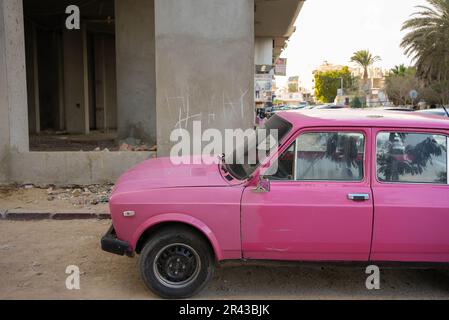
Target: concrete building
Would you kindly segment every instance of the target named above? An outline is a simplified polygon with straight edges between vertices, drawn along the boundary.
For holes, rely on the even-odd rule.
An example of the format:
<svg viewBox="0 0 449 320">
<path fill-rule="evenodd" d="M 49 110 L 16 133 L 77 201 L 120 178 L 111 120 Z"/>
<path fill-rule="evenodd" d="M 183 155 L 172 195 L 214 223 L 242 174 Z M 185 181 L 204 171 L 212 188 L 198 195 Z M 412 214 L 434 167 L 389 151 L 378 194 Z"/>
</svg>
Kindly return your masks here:
<svg viewBox="0 0 449 320">
<path fill-rule="evenodd" d="M 274 64 L 294 29 L 294 23 L 304 1 L 299 0 L 181 0 L 0 0 L 0 183 L 71 184 L 86 184 L 112 182 L 124 171 L 135 164 L 156 155 L 150 152 L 118 152 L 54 150 L 37 151 L 30 149 L 30 141 L 48 132 L 56 136 L 60 133 L 90 137 L 96 132 L 111 134 L 117 146 L 124 142 L 158 147 L 157 156 L 167 156 L 171 147 L 170 134 L 176 128 L 192 129 L 193 120 L 202 121 L 203 129 L 248 128 L 254 124 L 254 74 L 258 64 Z M 68 5 L 77 5 L 81 12 L 80 29 L 68 30 L 65 21 L 70 15 L 66 11 Z"/>
<path fill-rule="evenodd" d="M 385 92 L 385 78 L 388 73 L 388 71 L 379 67 L 368 67 L 368 87 L 361 87 L 360 90 L 367 95 L 367 106 L 372 107 L 381 106 L 388 103 L 388 98 Z M 316 69 L 313 73 L 320 72 L 338 71 L 346 66 L 340 65 L 336 65 L 326 61 Z M 355 65 L 348 68 L 354 78 L 363 79 L 364 69 Z M 352 101 L 353 95 L 344 94 L 344 95 L 336 97 L 335 104 L 347 104 Z M 361 86 L 364 84 L 360 82 Z"/>
</svg>

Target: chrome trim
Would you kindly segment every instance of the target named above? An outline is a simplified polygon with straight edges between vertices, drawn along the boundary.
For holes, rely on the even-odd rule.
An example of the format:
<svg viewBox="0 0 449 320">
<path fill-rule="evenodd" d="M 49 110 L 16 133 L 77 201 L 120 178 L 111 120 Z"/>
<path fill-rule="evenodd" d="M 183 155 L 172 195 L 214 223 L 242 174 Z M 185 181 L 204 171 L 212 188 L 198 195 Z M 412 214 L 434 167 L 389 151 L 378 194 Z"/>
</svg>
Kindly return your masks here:
<svg viewBox="0 0 449 320">
<path fill-rule="evenodd" d="M 348 194 L 348 199 L 354 201 L 366 201 L 370 199 L 370 195 L 368 194 Z"/>
<path fill-rule="evenodd" d="M 294 181 L 298 181 L 298 162 L 298 143 L 300 135 L 295 139 L 294 157 L 293 169 L 294 171 Z"/>
</svg>

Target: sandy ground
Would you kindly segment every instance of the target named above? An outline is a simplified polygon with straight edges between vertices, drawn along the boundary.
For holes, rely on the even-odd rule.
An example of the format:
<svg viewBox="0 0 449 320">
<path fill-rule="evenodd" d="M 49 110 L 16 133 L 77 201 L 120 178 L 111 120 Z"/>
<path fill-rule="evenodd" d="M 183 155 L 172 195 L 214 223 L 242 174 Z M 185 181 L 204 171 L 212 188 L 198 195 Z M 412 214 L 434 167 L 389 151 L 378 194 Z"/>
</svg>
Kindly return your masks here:
<svg viewBox="0 0 449 320">
<path fill-rule="evenodd" d="M 69 188 L 62 188 L 48 187 L 42 188 L 31 186 L 4 186 L 0 187 L 0 210 L 45 211 L 51 213 L 58 213 L 71 210 L 98 213 L 105 213 L 109 212 L 108 204 L 107 202 L 112 186 L 107 185 L 101 186 L 73 187 Z"/>
<path fill-rule="evenodd" d="M 100 251 L 99 240 L 108 227 L 110 222 L 93 220 L 81 221 L 48 221 L 24 222 L 0 221 L 0 299 L 152 299 L 157 298 L 147 291 L 140 279 L 137 265 L 138 259 L 116 256 Z M 260 266 L 252 265 L 233 264 L 219 268 L 210 284 L 197 298 L 202 299 L 388 299 L 449 299 L 449 270 L 429 270 L 381 269 L 381 291 L 368 291 L 365 287 L 366 274 L 364 268 L 343 266 L 339 267 L 293 266 L 266 265 Z M 77 291 L 68 291 L 65 286 L 66 275 L 65 270 L 68 265 L 77 265 L 81 272 L 81 289 Z"/>
</svg>

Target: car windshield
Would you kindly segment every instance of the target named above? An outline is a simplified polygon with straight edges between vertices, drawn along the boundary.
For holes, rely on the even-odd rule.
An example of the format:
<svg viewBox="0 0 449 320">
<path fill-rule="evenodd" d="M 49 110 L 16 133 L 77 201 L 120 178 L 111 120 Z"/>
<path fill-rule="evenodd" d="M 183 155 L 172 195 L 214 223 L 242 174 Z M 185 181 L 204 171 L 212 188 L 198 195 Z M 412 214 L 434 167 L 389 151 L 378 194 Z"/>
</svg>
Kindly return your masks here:
<svg viewBox="0 0 449 320">
<path fill-rule="evenodd" d="M 239 180 L 245 180 L 252 176 L 252 175 L 259 166 L 262 160 L 261 155 L 268 157 L 273 148 L 277 146 L 286 138 L 292 127 L 291 123 L 276 115 L 275 115 L 268 120 L 263 128 L 257 130 L 251 135 L 236 147 L 232 154 L 226 155 L 224 158 L 224 165 L 226 170 L 235 178 Z"/>
</svg>

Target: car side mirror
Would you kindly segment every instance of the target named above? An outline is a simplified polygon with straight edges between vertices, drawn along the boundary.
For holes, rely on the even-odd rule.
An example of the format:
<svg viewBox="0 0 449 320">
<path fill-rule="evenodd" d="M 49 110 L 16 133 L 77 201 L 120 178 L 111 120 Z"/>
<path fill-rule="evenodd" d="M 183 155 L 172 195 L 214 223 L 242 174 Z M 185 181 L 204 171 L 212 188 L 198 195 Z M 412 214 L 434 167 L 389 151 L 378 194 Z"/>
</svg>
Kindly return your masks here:
<svg viewBox="0 0 449 320">
<path fill-rule="evenodd" d="M 256 193 L 265 193 L 270 192 L 270 180 L 267 178 L 260 176 L 259 177 L 257 187 L 253 189 L 253 192 Z"/>
</svg>

